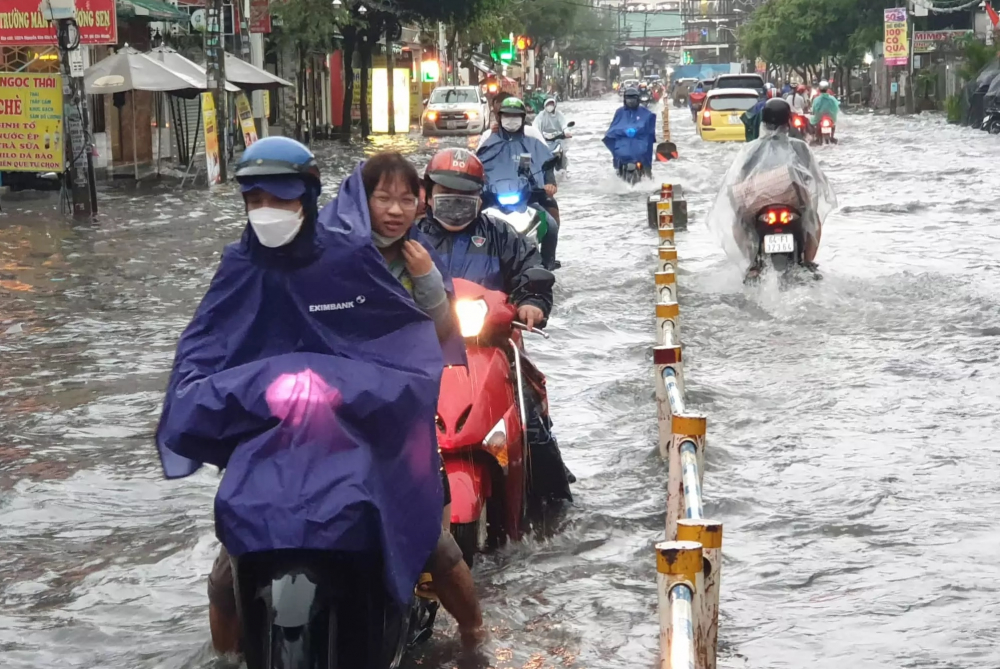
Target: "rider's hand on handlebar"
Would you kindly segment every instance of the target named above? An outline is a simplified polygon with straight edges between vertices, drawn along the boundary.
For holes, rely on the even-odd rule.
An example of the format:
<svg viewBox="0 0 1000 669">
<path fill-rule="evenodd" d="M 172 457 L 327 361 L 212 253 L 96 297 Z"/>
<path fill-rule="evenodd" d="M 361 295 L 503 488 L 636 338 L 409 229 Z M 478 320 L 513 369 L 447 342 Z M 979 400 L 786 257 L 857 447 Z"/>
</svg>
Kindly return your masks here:
<svg viewBox="0 0 1000 669">
<path fill-rule="evenodd" d="M 408 240 L 403 244 L 402 253 L 407 269 L 412 277 L 420 277 L 425 276 L 431 272 L 433 268 L 433 261 L 427 251 L 420 243 L 413 240 Z"/>
<path fill-rule="evenodd" d="M 532 305 L 524 305 L 518 308 L 518 319 L 522 322 L 526 324 L 529 331 L 532 331 L 535 323 L 541 323 L 545 317 L 541 309 Z"/>
<path fill-rule="evenodd" d="M 557 192 L 557 186 L 554 184 L 545 184 L 544 188 L 546 195 L 550 197 L 554 196 Z"/>
</svg>

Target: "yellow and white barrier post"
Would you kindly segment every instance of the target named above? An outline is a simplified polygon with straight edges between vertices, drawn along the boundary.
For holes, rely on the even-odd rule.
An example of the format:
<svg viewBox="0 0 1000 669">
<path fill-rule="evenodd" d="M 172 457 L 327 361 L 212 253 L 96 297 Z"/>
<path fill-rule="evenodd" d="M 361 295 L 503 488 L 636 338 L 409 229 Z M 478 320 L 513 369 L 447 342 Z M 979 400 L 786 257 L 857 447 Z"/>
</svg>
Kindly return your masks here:
<svg viewBox="0 0 1000 669">
<path fill-rule="evenodd" d="M 700 595 L 702 583 L 703 556 L 701 545 L 695 542 L 668 541 L 656 543 L 657 559 L 657 584 L 660 627 L 660 669 L 706 669 L 697 662 L 695 612 L 701 608 Z"/>
<path fill-rule="evenodd" d="M 721 522 L 703 519 L 682 519 L 678 521 L 677 534 L 677 541 L 693 541 L 701 544 L 703 548 L 703 582 L 704 586 L 700 592 L 700 607 L 695 610 L 695 633 L 698 664 L 708 669 L 716 669 L 716 652 L 718 633 L 719 603 L 719 592 L 721 581 L 721 554 L 723 531 L 723 526 Z"/>
<path fill-rule="evenodd" d="M 677 302 L 676 274 L 672 271 L 656 272 L 655 279 L 658 301 L 661 303 Z"/>
<path fill-rule="evenodd" d="M 679 306 L 676 301 L 660 301 L 656 306 L 656 331 L 657 345 L 667 345 L 680 344 L 681 340 L 680 335 Z"/>
</svg>

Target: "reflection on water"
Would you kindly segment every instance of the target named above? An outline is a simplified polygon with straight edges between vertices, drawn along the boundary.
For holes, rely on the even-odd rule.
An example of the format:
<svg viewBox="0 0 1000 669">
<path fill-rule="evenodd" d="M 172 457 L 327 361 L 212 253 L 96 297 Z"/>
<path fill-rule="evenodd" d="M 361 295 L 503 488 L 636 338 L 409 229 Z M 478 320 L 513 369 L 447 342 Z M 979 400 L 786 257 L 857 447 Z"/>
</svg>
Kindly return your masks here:
<svg viewBox="0 0 1000 669">
<path fill-rule="evenodd" d="M 559 197 L 564 220 L 552 340 L 527 343 L 549 380 L 554 417 L 568 464 L 577 476 L 576 504 L 549 539 L 531 539 L 480 560 L 476 573 L 494 638 L 479 666 L 632 668 L 654 664 L 658 642 L 652 544 L 663 534 L 665 472 L 657 454 L 650 363 L 655 236 L 645 226 L 644 191 L 667 179 L 686 187 L 692 230 L 680 236 L 680 286 L 690 402 L 710 416 L 706 511 L 726 522 L 720 665 L 726 667 L 979 667 L 1000 665 L 996 609 L 995 522 L 1000 501 L 993 476 L 1000 383 L 996 279 L 1000 250 L 994 219 L 998 197 L 989 179 L 996 139 L 929 120 L 846 117 L 841 124 L 842 143 L 816 151 L 844 207 L 828 221 L 819 258 L 825 281 L 799 290 L 746 289 L 701 221 L 737 146 L 701 144 L 684 110 L 672 116 L 682 161 L 656 167 L 656 183 L 633 190 L 617 183 L 600 139 L 617 103 L 610 99 L 562 106 L 576 125 Z M 164 183 L 104 193 L 100 218 L 79 224 L 60 219 L 53 200 L 5 202 L 0 222 L 0 553 L 0 647 L 4 667 L 204 668 L 215 665 L 207 644 L 205 578 L 215 553 L 211 512 L 217 477 L 206 470 L 184 481 L 163 482 L 151 439 L 176 341 L 208 284 L 224 244 L 236 238 L 244 226 L 243 207 L 231 183 L 208 193 Z M 363 149 L 333 143 L 319 148 L 326 199 L 359 158 L 385 148 L 405 151 L 421 166 L 438 147 L 467 145 L 466 139 L 380 138 Z M 441 632 L 410 665 L 477 666 L 459 661 L 453 626 L 442 616 Z"/>
</svg>

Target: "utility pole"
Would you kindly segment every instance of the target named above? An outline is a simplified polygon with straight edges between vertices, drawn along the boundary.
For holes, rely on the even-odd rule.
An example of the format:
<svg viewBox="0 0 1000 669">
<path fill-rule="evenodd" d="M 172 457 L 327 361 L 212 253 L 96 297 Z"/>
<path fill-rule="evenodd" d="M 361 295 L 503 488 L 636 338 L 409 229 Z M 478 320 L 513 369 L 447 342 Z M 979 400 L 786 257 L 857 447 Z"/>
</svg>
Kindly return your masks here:
<svg viewBox="0 0 1000 669">
<path fill-rule="evenodd" d="M 68 170 L 72 202 L 73 215 L 77 217 L 90 216 L 97 213 L 96 182 L 94 175 L 92 149 L 87 140 L 86 129 L 89 125 L 86 97 L 83 93 L 83 58 L 79 47 L 80 37 L 76 19 L 75 0 L 41 0 L 40 9 L 45 19 L 56 24 L 57 41 L 60 54 L 60 70 L 62 74 L 65 164 Z"/>
<path fill-rule="evenodd" d="M 913 114 L 915 110 L 914 85 L 914 67 L 913 44 L 913 24 L 914 4 L 913 0 L 908 0 L 907 5 L 907 29 L 908 49 L 907 70 L 905 94 L 905 110 L 907 114 Z"/>
<path fill-rule="evenodd" d="M 206 54 L 207 87 L 211 92 L 214 101 L 219 139 L 219 172 L 222 183 L 227 180 L 227 166 L 229 129 L 228 122 L 228 109 L 225 85 L 225 65 L 222 8 L 222 0 L 205 0 L 206 6 L 205 50 Z"/>
</svg>

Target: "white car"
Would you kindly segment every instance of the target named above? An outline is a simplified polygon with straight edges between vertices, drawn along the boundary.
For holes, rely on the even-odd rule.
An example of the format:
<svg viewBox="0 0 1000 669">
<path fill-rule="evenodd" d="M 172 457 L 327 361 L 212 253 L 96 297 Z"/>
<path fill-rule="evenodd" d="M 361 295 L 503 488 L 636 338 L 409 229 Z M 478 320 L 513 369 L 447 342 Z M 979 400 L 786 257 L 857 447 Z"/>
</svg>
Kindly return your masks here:
<svg viewBox="0 0 1000 669">
<path fill-rule="evenodd" d="M 479 135 L 489 127 L 489 105 L 485 94 L 477 86 L 448 86 L 435 88 L 427 101 L 422 117 L 422 135 L 427 136 L 460 135 Z"/>
</svg>

